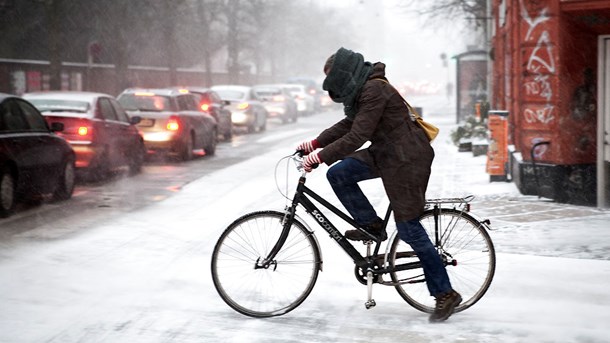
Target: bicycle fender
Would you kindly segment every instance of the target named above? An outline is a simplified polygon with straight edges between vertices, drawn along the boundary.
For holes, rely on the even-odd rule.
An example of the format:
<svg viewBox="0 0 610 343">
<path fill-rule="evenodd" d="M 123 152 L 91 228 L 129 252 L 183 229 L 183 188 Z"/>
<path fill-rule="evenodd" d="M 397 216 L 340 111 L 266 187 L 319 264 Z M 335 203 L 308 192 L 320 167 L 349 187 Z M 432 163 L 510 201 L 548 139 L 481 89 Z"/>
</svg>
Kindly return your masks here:
<svg viewBox="0 0 610 343">
<path fill-rule="evenodd" d="M 316 248 L 320 259 L 319 270 L 323 272 L 323 261 L 322 250 L 321 250 L 319 242 L 316 235 L 315 234 L 313 229 L 308 225 L 306 221 L 304 221 L 301 217 L 296 214 L 295 213 L 294 220 L 297 221 L 307 229 L 311 234 L 316 244 Z"/>
</svg>

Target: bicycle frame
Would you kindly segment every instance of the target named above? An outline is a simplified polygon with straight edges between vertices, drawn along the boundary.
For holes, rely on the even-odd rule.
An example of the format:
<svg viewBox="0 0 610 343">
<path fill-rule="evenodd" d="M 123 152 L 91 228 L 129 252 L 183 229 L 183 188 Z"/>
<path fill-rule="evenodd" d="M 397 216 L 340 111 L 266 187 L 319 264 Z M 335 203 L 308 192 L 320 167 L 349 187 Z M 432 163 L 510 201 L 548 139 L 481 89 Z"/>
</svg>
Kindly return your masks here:
<svg viewBox="0 0 610 343">
<path fill-rule="evenodd" d="M 291 206 L 286 208 L 286 216 L 283 223 L 283 230 L 278 240 L 266 258 L 259 262 L 255 268 L 268 268 L 271 263 L 284 244 L 287 238 L 295 216 L 297 206 L 300 204 L 330 236 L 352 259 L 357 266 L 371 270 L 374 263 L 374 259 L 367 259 L 358 251 L 319 209 L 312 201 L 310 197 L 355 228 L 360 230 L 376 242 L 373 254 L 367 257 L 378 255 L 381 246 L 381 242 L 364 230 L 351 218 L 342 211 L 321 197 L 316 193 L 305 185 L 306 178 L 303 174 L 299 180 L 295 194 L 293 198 Z M 389 205 L 383 220 L 383 227 L 385 231 L 391 212 L 391 208 Z M 385 273 L 391 271 L 386 269 L 375 271 L 375 273 Z M 419 267 L 414 265 L 411 268 Z M 399 270 L 394 267 L 392 270 Z"/>
</svg>

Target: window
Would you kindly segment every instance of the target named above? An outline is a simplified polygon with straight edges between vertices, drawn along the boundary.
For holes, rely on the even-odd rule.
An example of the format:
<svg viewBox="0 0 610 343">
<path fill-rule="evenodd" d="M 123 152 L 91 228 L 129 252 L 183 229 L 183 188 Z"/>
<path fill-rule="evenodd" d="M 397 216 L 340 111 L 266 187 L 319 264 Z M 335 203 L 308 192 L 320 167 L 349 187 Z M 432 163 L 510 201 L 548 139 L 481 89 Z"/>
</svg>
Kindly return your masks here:
<svg viewBox="0 0 610 343">
<path fill-rule="evenodd" d="M 29 125 L 23 116 L 19 107 L 15 100 L 9 99 L 4 102 L 1 106 L 0 111 L 0 123 L 2 124 L 1 129 L 3 131 L 26 131 L 29 129 Z"/>
<path fill-rule="evenodd" d="M 41 114 L 31 105 L 23 101 L 17 101 L 16 103 L 20 108 L 23 115 L 29 126 L 30 130 L 35 131 L 48 131 L 48 129 L 45 120 Z"/>
<path fill-rule="evenodd" d="M 110 99 L 110 101 L 114 109 L 119 121 L 129 123 L 130 121 L 129 117 L 125 111 L 116 100 L 112 99 Z"/>
<path fill-rule="evenodd" d="M 118 119 L 113 107 L 108 98 L 101 98 L 98 100 L 98 104 L 101 116 L 103 119 L 108 120 L 117 121 Z"/>
</svg>

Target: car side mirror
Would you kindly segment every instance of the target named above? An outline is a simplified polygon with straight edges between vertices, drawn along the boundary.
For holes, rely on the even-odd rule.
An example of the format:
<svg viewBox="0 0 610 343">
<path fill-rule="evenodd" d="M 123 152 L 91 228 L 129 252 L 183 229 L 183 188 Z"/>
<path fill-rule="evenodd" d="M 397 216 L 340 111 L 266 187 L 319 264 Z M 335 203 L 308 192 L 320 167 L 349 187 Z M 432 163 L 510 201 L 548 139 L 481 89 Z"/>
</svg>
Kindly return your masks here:
<svg viewBox="0 0 610 343">
<path fill-rule="evenodd" d="M 59 122 L 53 122 L 52 124 L 51 122 L 50 130 L 53 132 L 60 132 L 64 130 L 64 124 Z"/>
<path fill-rule="evenodd" d="M 130 122 L 131 125 L 136 125 L 140 123 L 141 121 L 141 117 L 139 116 L 135 116 L 131 117 L 129 122 Z"/>
</svg>

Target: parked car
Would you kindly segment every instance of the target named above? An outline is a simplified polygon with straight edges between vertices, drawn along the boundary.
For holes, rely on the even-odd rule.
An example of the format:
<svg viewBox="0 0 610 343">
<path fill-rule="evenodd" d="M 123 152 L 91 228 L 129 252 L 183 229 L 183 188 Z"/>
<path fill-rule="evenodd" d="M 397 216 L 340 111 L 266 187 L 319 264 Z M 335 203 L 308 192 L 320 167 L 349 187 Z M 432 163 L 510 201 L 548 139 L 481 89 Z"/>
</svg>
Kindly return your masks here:
<svg viewBox="0 0 610 343">
<path fill-rule="evenodd" d="M 285 86 L 288 90 L 293 96 L 297 104 L 297 109 L 299 114 L 303 116 L 313 114 L 315 109 L 314 104 L 314 99 L 312 95 L 308 94 L 304 85 L 300 84 L 285 84 Z"/>
<path fill-rule="evenodd" d="M 276 118 L 280 119 L 282 123 L 292 122 L 296 122 L 298 117 L 297 105 L 294 98 L 287 88 L 281 85 L 270 84 L 268 85 L 257 85 L 253 87 L 254 93 L 261 102 L 267 111 L 270 118 Z"/>
<path fill-rule="evenodd" d="M 217 93 L 209 88 L 201 87 L 183 87 L 187 90 L 198 97 L 198 106 L 199 110 L 206 112 L 213 116 L 217 122 L 219 135 L 225 140 L 231 140 L 233 133 L 233 125 L 231 117 L 231 112 L 228 108 L 230 104 L 228 101 L 223 101 Z"/>
<path fill-rule="evenodd" d="M 41 195 L 52 194 L 54 200 L 66 200 L 72 196 L 75 182 L 75 155 L 73 150 L 66 140 L 54 133 L 63 130 L 62 123 L 53 123 L 50 129 L 42 115 L 33 105 L 21 98 L 12 95 L 0 93 L 0 217 L 6 217 L 13 213 L 16 203 L 38 199 Z"/>
<path fill-rule="evenodd" d="M 182 160 L 189 160 L 193 158 L 195 150 L 201 150 L 208 155 L 214 155 L 218 138 L 218 132 L 217 123 L 213 116 L 208 113 L 199 110 L 197 97 L 185 89 L 127 89 L 118 96 L 118 101 L 125 109 L 131 118 L 140 117 L 140 121 L 137 125 L 144 139 L 144 143 L 149 153 L 166 153 L 178 155 Z"/>
<path fill-rule="evenodd" d="M 77 171 L 95 178 L 105 177 L 110 172 L 122 167 L 128 167 L 131 176 L 140 172 L 146 152 L 142 137 L 135 125 L 140 121 L 139 117 L 130 118 L 114 97 L 103 93 L 68 91 L 54 91 L 49 92 L 25 93 L 24 98 L 32 103 L 43 115 L 49 125 L 60 123 L 64 125 L 64 130 L 58 133 L 70 143 L 76 154 L 76 165 Z"/>
<path fill-rule="evenodd" d="M 230 102 L 229 108 L 232 114 L 232 121 L 235 126 L 247 128 L 248 132 L 261 131 L 265 131 L 268 113 L 253 91 L 251 87 L 247 86 L 231 85 L 217 85 L 210 88 L 217 92 L 221 99 Z"/>
</svg>

